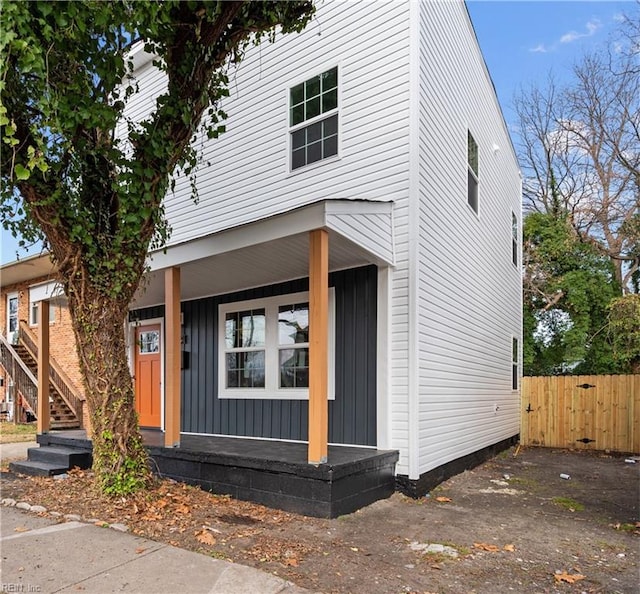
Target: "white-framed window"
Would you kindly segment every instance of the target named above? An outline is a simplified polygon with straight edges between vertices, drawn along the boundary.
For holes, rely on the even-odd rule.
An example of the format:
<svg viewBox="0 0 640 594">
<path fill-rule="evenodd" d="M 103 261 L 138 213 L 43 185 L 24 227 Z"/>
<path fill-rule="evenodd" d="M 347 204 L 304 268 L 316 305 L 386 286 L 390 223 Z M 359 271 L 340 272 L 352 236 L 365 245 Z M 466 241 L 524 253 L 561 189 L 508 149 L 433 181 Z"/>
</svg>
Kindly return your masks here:
<svg viewBox="0 0 640 594">
<path fill-rule="evenodd" d="M 518 251 L 519 253 L 518 244 L 518 219 L 515 213 L 512 212 L 512 261 L 514 266 L 518 267 Z"/>
<path fill-rule="evenodd" d="M 29 314 L 29 322 L 30 326 L 37 326 L 39 319 L 39 301 L 30 303 Z M 55 306 L 50 302 L 49 313 L 49 323 L 55 323 Z"/>
<path fill-rule="evenodd" d="M 290 166 L 292 171 L 318 161 L 338 154 L 338 66 L 324 72 L 290 88 L 289 101 Z"/>
<path fill-rule="evenodd" d="M 478 196 L 479 174 L 479 166 L 478 145 L 470 131 L 468 131 L 468 168 L 468 190 L 467 195 L 468 203 L 475 212 L 478 213 Z"/>
<path fill-rule="evenodd" d="M 218 398 L 303 399 L 308 399 L 309 371 L 309 292 L 304 292 L 239 302 L 228 303 L 219 305 L 218 370 Z M 329 289 L 329 399 L 334 399 L 334 355 L 335 333 L 334 329 L 335 309 L 334 289 Z"/>
<path fill-rule="evenodd" d="M 512 390 L 518 390 L 519 384 L 519 356 L 518 351 L 519 347 L 518 338 L 512 337 Z"/>
<path fill-rule="evenodd" d="M 10 338 L 12 334 L 18 331 L 19 312 L 18 314 L 19 297 L 18 293 L 11 293 L 7 295 L 6 301 L 7 325 L 7 337 Z"/>
</svg>

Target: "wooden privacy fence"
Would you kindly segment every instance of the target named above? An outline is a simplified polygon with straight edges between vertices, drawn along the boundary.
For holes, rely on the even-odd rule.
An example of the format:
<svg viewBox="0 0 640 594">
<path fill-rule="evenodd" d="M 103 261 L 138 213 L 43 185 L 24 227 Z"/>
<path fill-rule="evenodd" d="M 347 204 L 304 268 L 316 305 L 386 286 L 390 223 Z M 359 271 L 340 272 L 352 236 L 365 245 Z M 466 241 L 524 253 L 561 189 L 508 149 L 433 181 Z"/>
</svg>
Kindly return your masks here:
<svg viewBox="0 0 640 594">
<path fill-rule="evenodd" d="M 601 375 L 597 376 L 563 376 L 523 377 L 521 395 L 521 444 L 528 445 L 640 453 L 640 375 Z"/>
</svg>

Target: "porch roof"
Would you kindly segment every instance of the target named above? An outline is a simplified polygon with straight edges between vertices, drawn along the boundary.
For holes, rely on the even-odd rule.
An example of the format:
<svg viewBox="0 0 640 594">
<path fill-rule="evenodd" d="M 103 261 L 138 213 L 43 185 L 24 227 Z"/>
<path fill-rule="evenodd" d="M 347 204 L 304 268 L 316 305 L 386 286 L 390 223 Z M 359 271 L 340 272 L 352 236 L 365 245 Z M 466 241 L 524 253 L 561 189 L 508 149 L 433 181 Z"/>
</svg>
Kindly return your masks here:
<svg viewBox="0 0 640 594">
<path fill-rule="evenodd" d="M 393 224 L 393 203 L 359 200 L 324 200 L 291 211 L 166 248 L 149 256 L 150 271 L 133 301 L 132 308 L 145 307 L 164 303 L 164 269 L 176 266 L 181 268 L 181 300 L 189 300 L 309 276 L 309 230 L 326 229 L 329 233 L 329 271 L 338 270 L 373 264 L 394 265 Z"/>
</svg>

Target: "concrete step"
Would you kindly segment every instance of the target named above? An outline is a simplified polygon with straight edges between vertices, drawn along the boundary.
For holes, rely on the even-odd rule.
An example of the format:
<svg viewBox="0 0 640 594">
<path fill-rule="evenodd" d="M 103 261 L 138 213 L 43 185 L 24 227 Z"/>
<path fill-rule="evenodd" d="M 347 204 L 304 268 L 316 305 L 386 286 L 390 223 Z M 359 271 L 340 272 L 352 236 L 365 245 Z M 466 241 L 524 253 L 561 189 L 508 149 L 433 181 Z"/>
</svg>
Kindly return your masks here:
<svg viewBox="0 0 640 594">
<path fill-rule="evenodd" d="M 33 476 L 50 476 L 62 474 L 68 471 L 68 467 L 62 466 L 55 464 L 39 461 L 33 461 L 28 460 L 24 461 L 9 462 L 9 467 L 12 472 Z"/>
<path fill-rule="evenodd" d="M 28 449 L 28 461 L 41 462 L 62 467 L 68 469 L 76 466 L 80 468 L 90 468 L 92 461 L 92 456 L 90 452 L 61 446 L 41 446 Z"/>
</svg>

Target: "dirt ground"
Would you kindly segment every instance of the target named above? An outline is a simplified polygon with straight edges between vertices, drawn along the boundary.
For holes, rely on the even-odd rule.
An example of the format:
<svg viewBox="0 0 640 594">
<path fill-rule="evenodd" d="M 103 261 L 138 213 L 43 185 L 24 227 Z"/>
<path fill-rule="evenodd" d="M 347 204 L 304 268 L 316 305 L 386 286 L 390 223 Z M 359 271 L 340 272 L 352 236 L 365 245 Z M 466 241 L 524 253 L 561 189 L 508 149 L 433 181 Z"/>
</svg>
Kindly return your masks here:
<svg viewBox="0 0 640 594">
<path fill-rule="evenodd" d="M 485 464 L 446 481 L 426 497 L 416 501 L 398 494 L 352 514 L 331 521 L 305 517 L 213 495 L 172 481 L 159 481 L 153 490 L 133 498 L 105 501 L 94 495 L 90 472 L 75 471 L 66 479 L 25 478 L 2 472 L 2 496 L 46 507 L 47 513 L 76 514 L 97 524 L 123 523 L 134 533 L 218 558 L 249 565 L 278 575 L 312 591 L 326 593 L 507 593 L 578 592 L 639 593 L 640 541 L 640 463 L 628 464 L 623 457 L 597 453 L 530 448 L 507 451 Z"/>
</svg>

